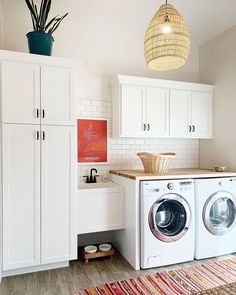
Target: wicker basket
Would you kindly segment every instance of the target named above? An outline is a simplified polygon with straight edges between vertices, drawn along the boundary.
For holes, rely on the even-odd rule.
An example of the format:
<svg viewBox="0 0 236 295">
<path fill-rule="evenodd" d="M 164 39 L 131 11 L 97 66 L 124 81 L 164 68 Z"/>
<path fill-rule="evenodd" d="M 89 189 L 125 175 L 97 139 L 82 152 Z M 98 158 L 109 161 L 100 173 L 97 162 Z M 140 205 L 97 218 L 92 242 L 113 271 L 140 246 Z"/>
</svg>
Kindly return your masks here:
<svg viewBox="0 0 236 295">
<path fill-rule="evenodd" d="M 151 174 L 159 173 L 163 173 L 168 172 L 169 165 L 171 160 L 172 159 L 176 157 L 176 154 L 174 153 L 164 153 L 156 154 L 144 152 L 140 152 L 142 153 L 137 153 L 137 154 L 140 158 L 144 167 L 145 174 L 146 173 L 153 173 Z"/>
</svg>

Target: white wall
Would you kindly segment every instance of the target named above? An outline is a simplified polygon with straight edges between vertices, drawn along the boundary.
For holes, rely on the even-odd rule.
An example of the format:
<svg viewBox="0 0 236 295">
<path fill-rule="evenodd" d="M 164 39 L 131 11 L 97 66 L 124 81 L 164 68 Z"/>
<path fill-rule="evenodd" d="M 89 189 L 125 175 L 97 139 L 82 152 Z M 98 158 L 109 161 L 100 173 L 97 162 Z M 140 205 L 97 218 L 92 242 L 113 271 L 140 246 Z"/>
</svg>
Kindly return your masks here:
<svg viewBox="0 0 236 295">
<path fill-rule="evenodd" d="M 0 48 L 2 47 L 3 29 L 3 16 L 2 3 L 0 0 Z M 2 263 L 2 218 L 0 218 L 0 282 L 1 284 L 2 273 L 1 275 Z M 0 190 L 0 212 L 2 212 L 2 190 Z M 1 172 L 0 170 L 0 179 L 2 179 Z M 1 154 L 0 156 L 0 163 L 1 161 Z M 0 188 L 1 186 L 1 180 L 0 182 Z M 0 143 L 1 145 L 1 141 Z M 1 149 L 0 151 L 1 153 Z M 2 130 L 1 131 L 2 133 Z"/>
<path fill-rule="evenodd" d="M 236 159 L 235 155 L 236 147 L 236 70 L 236 25 L 206 44 L 200 47 L 200 80 L 203 82 L 215 84 L 214 105 L 214 138 L 211 140 L 200 140 L 200 167 L 211 167 L 215 165 L 221 165 L 236 169 Z"/>
<path fill-rule="evenodd" d="M 0 48 L 3 48 L 3 36 L 4 28 L 3 30 L 4 24 L 4 17 L 3 10 L 2 1 L 0 0 Z"/>
<path fill-rule="evenodd" d="M 189 60 L 185 66 L 178 70 L 167 72 L 158 72 L 149 70 L 146 65 L 144 57 L 143 47 L 145 31 L 151 18 L 161 2 L 150 1 L 149 5 L 146 1 L 128 0 L 115 1 L 111 0 L 72 0 L 68 1 L 60 0 L 53 0 L 51 16 L 69 11 L 69 15 L 63 22 L 58 30 L 55 34 L 55 40 L 53 54 L 57 56 L 76 58 L 80 59 L 85 63 L 81 73 L 79 92 L 78 96 L 83 98 L 94 99 L 110 99 L 111 95 L 111 90 L 109 84 L 111 77 L 118 73 L 123 74 L 142 76 L 164 78 L 177 80 L 194 81 L 198 81 L 198 46 L 193 43 Z M 3 48 L 8 50 L 27 51 L 27 44 L 26 33 L 32 29 L 31 21 L 29 13 L 24 1 L 14 0 L 3 0 L 5 21 L 4 22 L 4 41 Z M 41 1 L 35 0 L 36 4 Z"/>
</svg>

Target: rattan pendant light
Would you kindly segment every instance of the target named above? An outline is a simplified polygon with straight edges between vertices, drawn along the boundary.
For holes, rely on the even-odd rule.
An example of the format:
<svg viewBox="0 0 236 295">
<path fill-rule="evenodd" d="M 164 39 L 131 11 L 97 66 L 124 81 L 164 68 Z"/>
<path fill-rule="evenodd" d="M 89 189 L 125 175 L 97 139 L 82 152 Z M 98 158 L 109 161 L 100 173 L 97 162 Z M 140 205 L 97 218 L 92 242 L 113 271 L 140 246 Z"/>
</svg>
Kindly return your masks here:
<svg viewBox="0 0 236 295">
<path fill-rule="evenodd" d="M 179 13 L 172 5 L 168 4 L 166 0 L 166 4 L 162 5 L 152 19 L 146 32 L 144 46 L 145 56 L 147 64 L 150 69 L 162 71 L 169 70 L 177 69 L 185 64 L 188 58 L 190 49 L 190 39 L 189 34 L 188 27 L 182 16 Z"/>
</svg>

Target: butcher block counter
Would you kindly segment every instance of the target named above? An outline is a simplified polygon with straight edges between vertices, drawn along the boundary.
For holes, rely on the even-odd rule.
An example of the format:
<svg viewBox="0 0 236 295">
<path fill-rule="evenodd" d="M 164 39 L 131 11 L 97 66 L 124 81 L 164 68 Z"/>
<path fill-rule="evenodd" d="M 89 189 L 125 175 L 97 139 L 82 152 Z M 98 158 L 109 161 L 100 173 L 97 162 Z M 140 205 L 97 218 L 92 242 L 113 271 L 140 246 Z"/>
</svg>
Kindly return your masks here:
<svg viewBox="0 0 236 295">
<path fill-rule="evenodd" d="M 211 169 L 195 169 L 191 168 L 193 169 L 174 169 L 170 170 L 166 173 L 156 174 L 147 174 L 142 170 L 111 170 L 110 173 L 116 175 L 135 180 L 151 180 L 172 179 L 195 178 L 204 178 L 231 177 L 236 176 L 236 171 L 232 171 L 216 172 L 215 170 Z"/>
</svg>

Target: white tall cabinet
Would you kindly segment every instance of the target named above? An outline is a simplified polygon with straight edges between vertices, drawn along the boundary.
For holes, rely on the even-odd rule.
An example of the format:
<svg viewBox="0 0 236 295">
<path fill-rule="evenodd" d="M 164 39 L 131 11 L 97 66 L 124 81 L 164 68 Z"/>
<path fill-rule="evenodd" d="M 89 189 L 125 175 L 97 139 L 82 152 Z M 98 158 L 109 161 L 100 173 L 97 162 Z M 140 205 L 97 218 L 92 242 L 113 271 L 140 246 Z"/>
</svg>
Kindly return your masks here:
<svg viewBox="0 0 236 295">
<path fill-rule="evenodd" d="M 46 269 L 68 265 L 68 261 L 76 258 L 77 254 L 76 218 L 74 213 L 76 190 L 76 123 L 74 113 L 74 82 L 77 63 L 57 58 L 0 51 L 1 67 L 1 95 L 2 111 L 1 116 L 2 140 L 2 202 L 3 206 L 2 215 L 2 275 L 4 276 L 37 270 Z"/>
<path fill-rule="evenodd" d="M 3 270 L 13 269 L 34 266 L 40 264 L 40 141 L 36 139 L 36 133 L 40 131 L 40 126 L 35 125 L 3 124 L 2 131 L 2 155 L 3 159 L 2 163 L 3 173 L 3 260 Z"/>
</svg>

